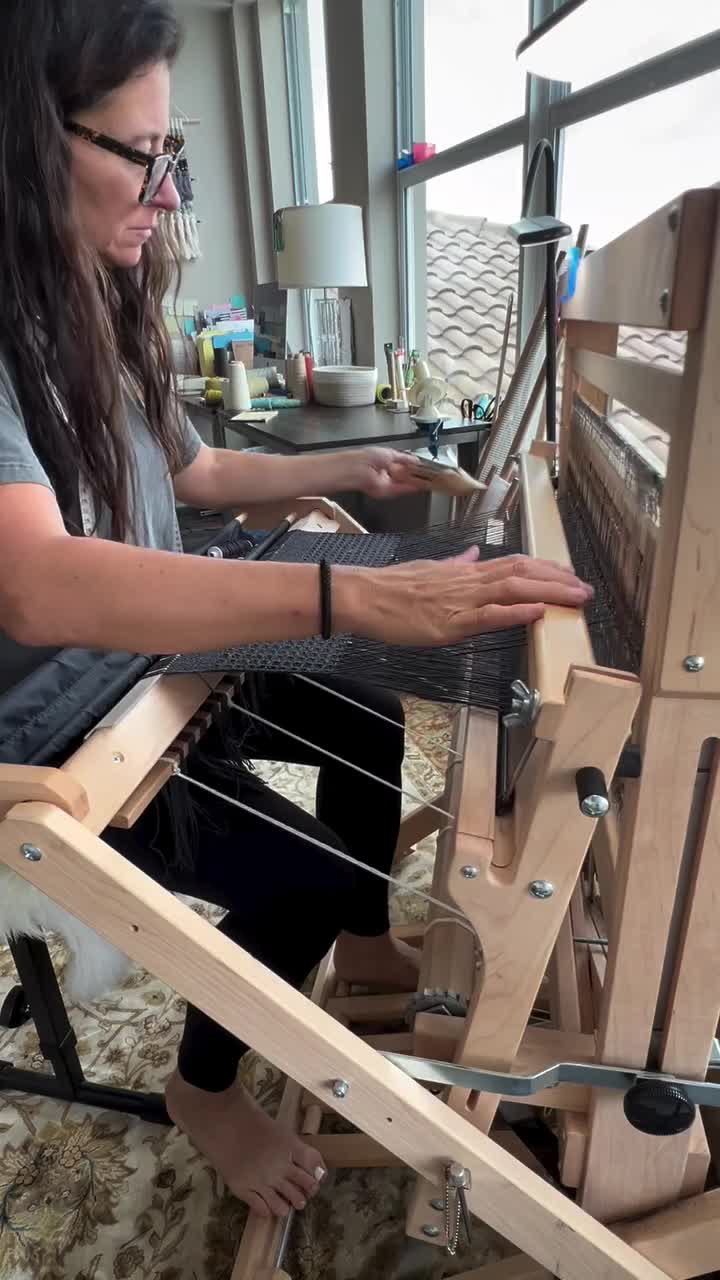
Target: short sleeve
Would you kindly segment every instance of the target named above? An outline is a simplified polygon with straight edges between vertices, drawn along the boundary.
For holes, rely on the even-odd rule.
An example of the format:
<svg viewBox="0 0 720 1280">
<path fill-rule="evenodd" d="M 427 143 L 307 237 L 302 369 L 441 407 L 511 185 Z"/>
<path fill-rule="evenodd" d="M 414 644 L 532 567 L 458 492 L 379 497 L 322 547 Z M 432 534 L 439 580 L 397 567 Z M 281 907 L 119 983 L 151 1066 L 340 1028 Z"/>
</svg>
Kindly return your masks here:
<svg viewBox="0 0 720 1280">
<path fill-rule="evenodd" d="M 182 441 L 181 445 L 182 459 L 182 469 L 189 467 L 195 459 L 203 446 L 203 441 L 193 425 L 189 417 L 185 414 L 182 426 Z"/>
<path fill-rule="evenodd" d="M 13 386 L 4 364 L 0 361 L 0 485 L 23 483 L 39 484 L 52 489 L 51 481 L 32 448 Z"/>
</svg>

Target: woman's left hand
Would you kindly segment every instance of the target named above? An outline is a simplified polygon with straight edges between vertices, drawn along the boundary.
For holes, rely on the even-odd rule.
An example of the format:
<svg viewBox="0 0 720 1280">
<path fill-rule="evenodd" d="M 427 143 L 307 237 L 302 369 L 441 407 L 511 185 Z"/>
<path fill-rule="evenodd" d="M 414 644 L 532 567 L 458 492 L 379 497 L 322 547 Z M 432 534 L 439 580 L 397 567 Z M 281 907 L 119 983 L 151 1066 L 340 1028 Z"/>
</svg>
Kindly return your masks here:
<svg viewBox="0 0 720 1280">
<path fill-rule="evenodd" d="M 413 454 L 382 447 L 370 447 L 349 451 L 345 456 L 347 466 L 346 483 L 348 489 L 358 490 L 374 498 L 395 498 L 409 493 L 429 490 L 428 482 L 415 474 L 413 468 Z"/>
</svg>

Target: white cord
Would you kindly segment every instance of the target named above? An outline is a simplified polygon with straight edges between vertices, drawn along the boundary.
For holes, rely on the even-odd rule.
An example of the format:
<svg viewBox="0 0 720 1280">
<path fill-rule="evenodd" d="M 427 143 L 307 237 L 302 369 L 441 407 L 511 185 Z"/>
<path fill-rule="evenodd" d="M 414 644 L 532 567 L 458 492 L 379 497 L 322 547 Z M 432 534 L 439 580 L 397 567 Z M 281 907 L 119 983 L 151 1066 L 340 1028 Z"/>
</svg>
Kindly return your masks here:
<svg viewBox="0 0 720 1280">
<path fill-rule="evenodd" d="M 294 678 L 305 682 L 323 692 L 338 698 L 358 709 L 368 713 L 399 730 L 403 730 L 404 726 L 400 724 L 395 720 L 338 691 L 304 675 L 296 673 Z M 449 754 L 460 757 L 461 753 L 448 745 L 447 750 Z"/>
<path fill-rule="evenodd" d="M 280 732 L 316 752 L 340 764 L 352 769 L 375 782 L 385 786 L 402 795 L 422 804 L 452 821 L 453 814 L 429 802 L 424 801 L 423 797 L 416 793 L 404 789 L 343 758 L 287 729 L 251 711 L 230 699 L 229 704 L 233 709 L 253 720 L 258 722 L 275 731 Z"/>
<path fill-rule="evenodd" d="M 463 913 L 422 890 L 410 886 L 397 879 L 310 835 L 296 830 L 286 823 L 221 792 L 214 788 L 184 773 L 173 758 L 164 756 L 160 758 L 172 767 L 174 776 L 253 816 L 261 819 L 281 830 L 326 852 L 394 886 L 399 892 L 420 898 L 425 901 L 440 908 L 445 912 L 458 917 L 467 927 L 471 927 Z"/>
</svg>

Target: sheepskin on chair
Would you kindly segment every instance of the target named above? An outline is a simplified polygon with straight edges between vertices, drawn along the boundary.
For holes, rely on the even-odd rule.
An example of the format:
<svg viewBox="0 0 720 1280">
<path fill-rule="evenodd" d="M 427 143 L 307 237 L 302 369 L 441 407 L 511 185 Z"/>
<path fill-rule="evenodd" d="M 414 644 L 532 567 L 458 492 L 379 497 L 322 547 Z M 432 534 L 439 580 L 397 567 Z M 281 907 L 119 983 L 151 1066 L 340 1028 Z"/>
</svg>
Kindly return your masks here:
<svg viewBox="0 0 720 1280">
<path fill-rule="evenodd" d="M 134 965 L 124 954 L 7 867 L 0 866 L 0 936 L 45 938 L 47 933 L 58 933 L 67 945 L 70 957 L 65 986 L 69 999 L 74 1002 L 91 1001 L 124 982 Z"/>
</svg>

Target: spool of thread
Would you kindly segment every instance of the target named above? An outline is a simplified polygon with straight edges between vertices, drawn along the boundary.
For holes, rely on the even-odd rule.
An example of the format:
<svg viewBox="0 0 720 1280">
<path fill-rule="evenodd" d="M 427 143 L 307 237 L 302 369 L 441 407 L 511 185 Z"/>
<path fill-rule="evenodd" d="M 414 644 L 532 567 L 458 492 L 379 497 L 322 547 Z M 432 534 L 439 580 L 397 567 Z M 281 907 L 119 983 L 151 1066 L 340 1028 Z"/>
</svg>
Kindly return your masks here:
<svg viewBox="0 0 720 1280">
<path fill-rule="evenodd" d="M 307 386 L 308 392 L 308 400 L 313 400 L 314 396 L 313 389 L 314 359 L 309 352 L 304 353 Z"/>
<path fill-rule="evenodd" d="M 377 389 L 376 399 L 379 404 L 383 404 L 388 400 L 393 398 L 393 394 L 392 387 L 387 384 L 380 384 Z"/>
<path fill-rule="evenodd" d="M 303 404 L 308 402 L 308 389 L 305 359 L 304 355 L 300 354 L 290 358 L 287 365 L 287 372 L 288 388 L 292 397 L 297 399 Z"/>
<path fill-rule="evenodd" d="M 234 361 L 229 365 L 230 381 L 230 388 L 229 397 L 231 409 L 237 412 L 249 410 L 251 406 L 251 398 L 245 366 L 241 361 Z"/>
</svg>

